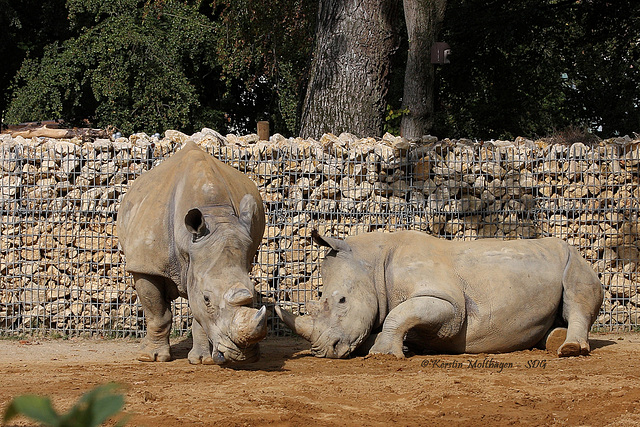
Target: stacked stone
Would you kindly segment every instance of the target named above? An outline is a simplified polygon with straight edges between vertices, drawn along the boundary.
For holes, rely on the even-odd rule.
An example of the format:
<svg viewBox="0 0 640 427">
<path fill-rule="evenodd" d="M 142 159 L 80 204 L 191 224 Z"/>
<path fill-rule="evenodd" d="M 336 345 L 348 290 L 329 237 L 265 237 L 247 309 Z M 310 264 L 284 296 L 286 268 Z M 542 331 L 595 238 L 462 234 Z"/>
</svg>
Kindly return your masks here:
<svg viewBox="0 0 640 427">
<path fill-rule="evenodd" d="M 109 331 L 115 329 L 138 330 L 140 314 L 135 302 L 136 297 L 125 275 L 122 256 L 118 250 L 115 223 L 118 201 L 130 182 L 148 168 L 141 150 L 124 141 L 98 140 L 84 143 L 80 138 L 69 140 L 8 138 L 3 136 L 0 152 L 0 207 L 2 214 L 2 231 L 0 239 L 0 290 L 0 327 L 9 330 L 28 330 L 43 328 L 70 331 Z"/>
<path fill-rule="evenodd" d="M 590 145 L 579 143 L 563 145 L 528 140 L 477 142 L 426 137 L 414 142 L 387 134 L 381 139 L 325 134 L 319 141 L 273 135 L 268 141 L 259 141 L 257 135 L 223 136 L 207 128 L 191 136 L 168 130 L 162 139 L 140 134 L 114 140 L 24 138 L 2 135 L 0 150 L 0 331 L 25 331 L 40 327 L 62 331 L 125 332 L 137 333 L 144 328 L 142 315 L 117 245 L 116 216 L 121 198 L 135 178 L 171 154 L 190 138 L 215 156 L 241 170 L 256 182 L 264 199 L 267 216 L 267 230 L 252 273 L 262 303 L 282 303 L 304 312 L 304 303 L 319 296 L 322 287 L 318 266 L 324 252 L 309 239 L 313 228 L 338 238 L 369 231 L 419 229 L 445 238 L 470 239 L 487 237 L 516 238 L 558 236 L 577 246 L 600 275 L 607 294 L 597 325 L 607 328 L 638 326 L 638 276 L 640 140 L 621 138 Z M 188 323 L 188 309 L 183 302 L 175 307 L 177 328 L 182 331 Z"/>
</svg>

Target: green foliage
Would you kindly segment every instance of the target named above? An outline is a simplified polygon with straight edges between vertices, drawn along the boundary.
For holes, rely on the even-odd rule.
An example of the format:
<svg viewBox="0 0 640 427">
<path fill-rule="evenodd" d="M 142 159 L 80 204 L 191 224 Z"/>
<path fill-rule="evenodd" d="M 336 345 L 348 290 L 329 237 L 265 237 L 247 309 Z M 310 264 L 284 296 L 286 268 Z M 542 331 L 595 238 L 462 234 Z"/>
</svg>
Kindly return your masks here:
<svg viewBox="0 0 640 427">
<path fill-rule="evenodd" d="M 601 0 L 581 1 L 565 11 L 566 21 L 570 23 L 564 32 L 563 43 L 558 45 L 566 74 L 567 104 L 571 106 L 570 115 L 573 122 L 582 121 L 587 125 L 597 130 L 601 127 L 599 134 L 607 136 L 629 134 L 640 129 L 640 40 L 638 29 L 640 25 L 640 2 L 633 0 L 619 0 L 615 2 Z"/>
<path fill-rule="evenodd" d="M 522 0 L 515 2 L 504 2 L 481 0 L 450 0 L 441 38 L 451 44 L 454 55 L 452 64 L 437 68 L 439 83 L 436 105 L 436 134 L 485 138 L 512 138 L 519 135 L 527 136 L 546 135 L 571 126 L 594 129 L 602 135 L 629 134 L 640 129 L 640 115 L 637 108 L 640 101 L 640 44 L 637 37 L 640 24 L 640 3 L 635 0 L 606 1 Z"/>
<path fill-rule="evenodd" d="M 271 131 L 289 135 L 297 134 L 300 114 L 299 107 L 303 96 L 313 40 L 313 24 L 318 2 L 302 0 L 214 0 L 212 4 L 215 28 L 215 51 L 222 68 L 220 79 L 227 85 L 221 99 L 228 106 L 230 125 L 231 130 L 255 132 L 255 121 L 260 120 L 270 120 Z"/>
<path fill-rule="evenodd" d="M 95 388 L 82 396 L 79 400 L 67 413 L 59 414 L 53 409 L 50 398 L 33 395 L 25 395 L 16 397 L 11 401 L 6 409 L 4 416 L 5 423 L 19 415 L 23 415 L 48 426 L 63 427 L 90 427 L 99 426 L 107 420 L 120 412 L 124 404 L 124 396 L 113 393 L 119 386 L 113 383 L 109 383 Z M 123 425 L 126 420 L 122 420 L 118 425 Z"/>
<path fill-rule="evenodd" d="M 70 36 L 70 32 L 66 18 L 65 0 L 51 0 L 44 2 L 37 0 L 0 0 L 0 28 L 2 28 L 2 35 L 0 39 L 0 57 L 2 61 L 0 65 L 0 117 L 1 119 L 10 99 L 11 91 L 10 87 L 14 77 L 24 59 L 28 57 L 33 58 L 41 57 L 45 46 L 58 39 L 64 39 Z"/>
<path fill-rule="evenodd" d="M 384 132 L 387 132 L 397 136 L 400 134 L 400 127 L 401 121 L 403 116 L 409 113 L 409 108 L 399 109 L 394 109 L 388 104 L 386 108 L 386 114 L 384 120 Z"/>
<path fill-rule="evenodd" d="M 76 64 L 69 64 L 67 60 L 68 51 L 64 51 L 61 60 L 58 60 L 60 48 L 57 42 L 45 47 L 42 59 L 38 60 L 27 58 L 23 63 L 18 75 L 19 79 L 30 83 L 23 88 L 17 91 L 7 113 L 7 121 L 17 123 L 23 121 L 56 119 L 63 116 L 63 103 L 67 103 L 70 108 L 76 107 L 81 100 L 77 96 L 79 85 L 76 76 L 78 72 Z"/>
<path fill-rule="evenodd" d="M 278 98 L 278 112 L 284 125 L 276 127 L 276 131 L 283 127 L 286 129 L 286 133 L 297 134 L 299 127 L 299 123 L 298 104 L 300 100 L 302 88 L 300 86 L 300 82 L 297 74 L 298 72 L 291 63 L 284 63 L 280 65 L 279 75 L 277 79 L 278 83 L 276 86 Z"/>
<path fill-rule="evenodd" d="M 301 0 L 49 0 L 0 0 L 0 25 L 4 31 L 0 41 L 0 112 L 5 123 L 64 118 L 71 125 L 89 119 L 95 127 L 115 126 L 125 133 L 140 131 L 151 133 L 171 128 L 189 132 L 208 126 L 223 132 L 255 132 L 256 120 L 269 120 L 273 131 L 289 136 L 298 134 L 302 100 L 307 82 L 318 2 Z M 640 131 L 640 44 L 637 30 L 640 26 L 640 3 L 636 0 L 520 0 L 508 2 L 493 0 L 449 0 L 441 39 L 453 46 L 452 64 L 437 67 L 435 134 L 448 137 L 503 138 L 550 135 L 571 128 L 590 130 L 603 137 Z M 407 44 L 405 28 L 398 26 L 400 43 L 393 60 L 388 101 L 394 107 L 401 104 Z M 397 108 L 387 109 L 386 131 L 397 134 L 400 118 Z"/>
<path fill-rule="evenodd" d="M 209 21 L 192 7 L 177 1 L 169 0 L 160 4 L 149 4 L 134 0 L 120 0 L 112 3 L 93 0 L 68 0 L 70 22 L 79 35 L 61 43 L 55 42 L 47 47 L 41 59 L 26 59 L 17 76 L 18 87 L 10 104 L 6 116 L 8 123 L 62 118 L 73 124 L 87 119 L 102 127 L 113 125 L 125 132 L 142 131 L 153 132 L 171 128 L 190 130 L 195 117 L 200 113 L 201 102 L 192 79 L 211 72 L 217 64 L 208 47 L 212 43 L 213 29 Z"/>
<path fill-rule="evenodd" d="M 247 0 L 237 1 L 121 0 L 107 2 L 96 0 L 67 0 L 69 31 L 73 36 L 50 43 L 41 54 L 25 60 L 16 76 L 12 98 L 5 115 L 5 121 L 11 123 L 62 118 L 70 124 L 79 124 L 86 118 L 98 127 L 115 126 L 126 134 L 136 131 L 154 132 L 172 128 L 190 132 L 206 126 L 224 131 L 255 131 L 255 120 L 270 119 L 274 132 L 293 134 L 298 129 L 298 104 L 304 85 L 304 73 L 311 43 L 311 17 L 314 13 L 315 3 L 298 0 Z"/>
</svg>

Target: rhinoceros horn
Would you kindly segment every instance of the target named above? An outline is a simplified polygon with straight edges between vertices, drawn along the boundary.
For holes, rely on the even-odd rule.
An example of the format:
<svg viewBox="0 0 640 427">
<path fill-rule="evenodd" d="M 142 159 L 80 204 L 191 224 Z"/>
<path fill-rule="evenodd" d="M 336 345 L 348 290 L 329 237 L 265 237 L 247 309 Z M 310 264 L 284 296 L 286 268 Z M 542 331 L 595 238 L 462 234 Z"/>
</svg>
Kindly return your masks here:
<svg viewBox="0 0 640 427">
<path fill-rule="evenodd" d="M 253 301 L 253 296 L 252 292 L 241 284 L 238 283 L 225 292 L 224 298 L 230 305 L 237 306 L 243 306 L 250 305 Z"/>
<path fill-rule="evenodd" d="M 248 307 L 241 307 L 234 317 L 234 321 L 232 325 L 232 341 L 240 346 L 247 346 L 263 339 L 267 335 L 266 308 L 267 307 L 263 306 L 259 311 Z"/>
<path fill-rule="evenodd" d="M 311 316 L 298 316 L 293 314 L 288 311 L 283 309 L 278 306 L 275 306 L 275 310 L 279 318 L 295 333 L 299 335 L 310 342 L 313 330 L 313 320 Z"/>
</svg>

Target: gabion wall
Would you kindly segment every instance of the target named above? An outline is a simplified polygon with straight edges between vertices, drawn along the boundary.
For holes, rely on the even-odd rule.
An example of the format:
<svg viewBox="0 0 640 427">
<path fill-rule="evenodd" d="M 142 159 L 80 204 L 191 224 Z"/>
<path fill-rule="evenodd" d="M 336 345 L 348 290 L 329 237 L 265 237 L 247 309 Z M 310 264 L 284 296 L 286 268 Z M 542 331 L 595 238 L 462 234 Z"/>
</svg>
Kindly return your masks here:
<svg viewBox="0 0 640 427">
<path fill-rule="evenodd" d="M 305 312 L 305 302 L 319 297 L 322 288 L 318 267 L 325 250 L 315 247 L 310 238 L 312 228 L 336 238 L 369 231 L 419 229 L 448 239 L 560 237 L 577 246 L 599 274 L 607 294 L 595 327 L 604 330 L 637 329 L 640 302 L 638 298 L 640 140 L 621 138 L 590 146 L 582 144 L 556 145 L 522 139 L 476 143 L 466 140 L 439 140 L 430 136 L 413 143 L 387 134 L 382 140 L 358 139 L 349 134 L 323 136 L 319 141 L 271 137 L 269 141 L 259 141 L 256 135 L 224 137 L 214 131 L 206 129 L 191 136 L 168 130 L 162 140 L 141 134 L 115 140 L 61 140 L 2 136 L 0 148 L 0 335 L 42 331 L 66 334 L 142 335 L 145 328 L 143 314 L 117 244 L 116 215 L 120 200 L 133 180 L 178 149 L 187 138 L 193 138 L 202 148 L 248 175 L 258 186 L 264 199 L 268 226 L 252 272 L 260 304 L 282 304 L 297 312 Z M 188 305 L 182 298 L 174 303 L 174 332 L 183 334 L 190 324 Z M 276 334 L 287 333 L 270 312 L 270 332 Z"/>
</svg>

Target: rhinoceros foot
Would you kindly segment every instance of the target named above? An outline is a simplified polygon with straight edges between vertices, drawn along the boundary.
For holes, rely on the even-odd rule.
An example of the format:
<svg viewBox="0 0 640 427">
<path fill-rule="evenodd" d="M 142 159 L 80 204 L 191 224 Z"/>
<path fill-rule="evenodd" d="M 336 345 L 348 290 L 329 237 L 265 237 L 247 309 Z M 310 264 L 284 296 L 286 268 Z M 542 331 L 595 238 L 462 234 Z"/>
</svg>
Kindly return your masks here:
<svg viewBox="0 0 640 427">
<path fill-rule="evenodd" d="M 558 351 L 563 344 L 566 340 L 567 332 L 567 328 L 554 328 L 547 334 L 545 343 L 544 348 L 549 352 L 554 354 L 558 354 Z"/>
<path fill-rule="evenodd" d="M 188 360 L 190 364 L 196 364 L 211 365 L 216 364 L 210 352 L 206 349 L 199 349 L 194 346 L 190 351 L 188 355 Z"/>
<path fill-rule="evenodd" d="M 368 354 L 372 355 L 375 354 L 383 354 L 392 355 L 399 359 L 404 359 L 405 357 L 403 350 L 402 340 L 395 339 L 391 339 L 387 338 L 384 333 L 378 334 L 373 345 L 370 349 Z"/>
<path fill-rule="evenodd" d="M 590 348 L 587 340 L 573 340 L 571 339 L 567 340 L 567 328 L 554 328 L 547 336 L 545 346 L 546 350 L 552 353 L 556 353 L 560 357 L 569 357 L 589 354 Z"/>
<path fill-rule="evenodd" d="M 402 351 L 394 351 L 389 349 L 385 350 L 379 350 L 374 347 L 369 351 L 368 355 L 386 355 L 393 356 L 397 359 L 405 359 L 406 357 Z"/>
<path fill-rule="evenodd" d="M 138 361 L 149 362 L 167 362 L 172 360 L 170 349 L 170 345 L 155 346 L 145 343 L 139 353 L 137 357 Z"/>
<path fill-rule="evenodd" d="M 588 342 L 574 342 L 568 341 L 561 346 L 558 351 L 558 355 L 561 357 L 568 357 L 573 356 L 588 355 L 590 352 L 590 348 Z"/>
</svg>

